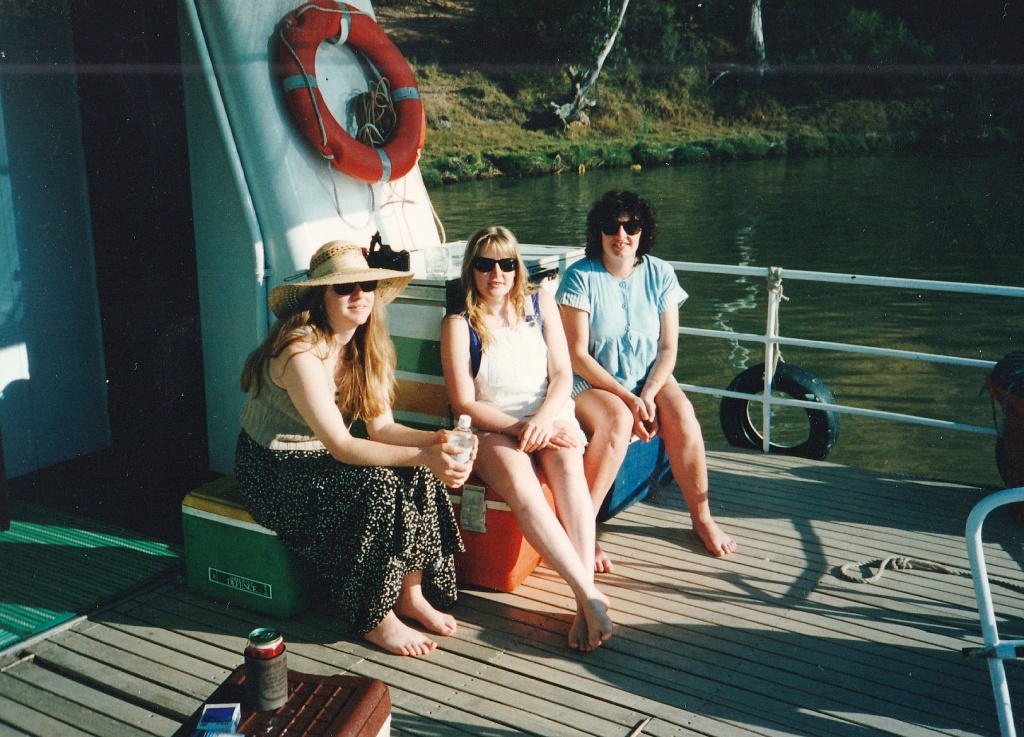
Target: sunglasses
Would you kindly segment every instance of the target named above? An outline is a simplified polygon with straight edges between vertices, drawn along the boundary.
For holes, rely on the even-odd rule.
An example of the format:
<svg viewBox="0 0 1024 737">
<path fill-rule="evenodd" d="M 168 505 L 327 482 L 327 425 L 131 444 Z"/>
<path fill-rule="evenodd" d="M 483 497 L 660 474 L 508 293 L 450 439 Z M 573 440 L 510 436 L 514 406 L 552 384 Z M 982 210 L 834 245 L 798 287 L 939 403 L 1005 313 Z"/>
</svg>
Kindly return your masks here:
<svg viewBox="0 0 1024 737">
<path fill-rule="evenodd" d="M 515 271 L 518 266 L 518 260 L 514 257 L 495 259 L 478 256 L 473 259 L 472 265 L 475 270 L 482 273 L 488 273 L 492 271 L 495 265 L 498 265 L 501 271 L 506 273 Z"/>
<path fill-rule="evenodd" d="M 371 292 L 375 291 L 378 285 L 378 281 L 372 280 L 373 281 L 356 282 L 331 285 L 334 293 L 339 296 L 347 296 L 353 293 L 357 284 L 363 292 Z"/>
<path fill-rule="evenodd" d="M 641 231 L 642 227 L 638 219 L 634 218 L 626 221 L 612 220 L 603 221 L 598 225 L 602 233 L 609 236 L 617 235 L 620 227 L 624 229 L 627 235 L 635 235 Z"/>
</svg>

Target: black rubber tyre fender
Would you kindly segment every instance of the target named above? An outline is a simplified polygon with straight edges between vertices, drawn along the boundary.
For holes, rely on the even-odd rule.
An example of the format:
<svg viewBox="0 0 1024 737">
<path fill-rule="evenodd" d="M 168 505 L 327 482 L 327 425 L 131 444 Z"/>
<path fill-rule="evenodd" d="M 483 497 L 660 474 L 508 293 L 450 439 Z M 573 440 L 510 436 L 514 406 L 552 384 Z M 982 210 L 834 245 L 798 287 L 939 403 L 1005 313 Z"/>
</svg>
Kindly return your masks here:
<svg viewBox="0 0 1024 737">
<path fill-rule="evenodd" d="M 1015 463 L 1011 458 L 1011 449 L 1005 437 L 1001 436 L 996 438 L 995 454 L 997 469 L 1002 480 L 1007 488 L 1014 488 L 1024 486 L 1024 468 L 1019 461 Z"/>
<path fill-rule="evenodd" d="M 808 437 L 804 442 L 793 446 L 770 445 L 770 452 L 819 460 L 825 459 L 836 445 L 839 431 L 839 413 L 834 411 L 805 409 L 809 423 Z M 835 405 L 834 395 L 822 381 L 810 372 L 795 365 L 780 362 L 775 372 L 772 385 L 773 391 L 784 393 L 795 399 Z M 748 414 L 749 400 L 724 397 L 720 405 L 720 421 L 724 435 L 730 446 L 747 449 L 761 449 L 763 441 L 759 428 L 754 426 Z M 748 394 L 758 394 L 763 392 L 764 382 L 764 363 L 749 368 L 735 377 L 728 387 L 729 391 Z"/>
</svg>

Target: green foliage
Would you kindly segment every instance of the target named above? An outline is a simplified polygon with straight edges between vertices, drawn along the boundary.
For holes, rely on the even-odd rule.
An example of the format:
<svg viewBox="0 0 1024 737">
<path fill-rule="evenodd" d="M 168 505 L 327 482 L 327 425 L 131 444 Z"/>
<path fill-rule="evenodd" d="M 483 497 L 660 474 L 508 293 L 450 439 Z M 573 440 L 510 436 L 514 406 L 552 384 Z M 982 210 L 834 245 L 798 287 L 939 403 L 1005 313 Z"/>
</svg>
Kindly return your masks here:
<svg viewBox="0 0 1024 737">
<path fill-rule="evenodd" d="M 627 58 L 638 63 L 664 65 L 670 67 L 682 65 L 706 65 L 711 58 L 711 51 L 706 40 L 699 32 L 703 3 L 680 0 L 647 0 L 631 3 L 625 18 L 621 37 L 618 42 L 615 59 Z"/>
<path fill-rule="evenodd" d="M 484 1 L 477 5 L 475 15 L 478 32 L 492 38 L 502 38 L 502 43 L 489 49 L 494 59 L 584 65 L 592 63 L 618 18 L 620 0 L 505 0 L 501 2 Z M 699 33 L 703 3 L 692 0 L 646 0 L 631 3 L 611 57 L 612 61 L 628 59 L 636 63 L 671 65 L 706 64 L 710 58 L 709 46 Z"/>
<path fill-rule="evenodd" d="M 633 163 L 648 167 L 667 165 L 672 163 L 673 157 L 673 149 L 671 145 L 663 143 L 658 144 L 646 142 L 639 142 L 632 148 L 631 153 Z"/>
<path fill-rule="evenodd" d="M 923 44 L 911 34 L 905 22 L 898 18 L 890 19 L 885 17 L 881 11 L 850 8 L 840 34 L 836 55 L 838 60 L 844 62 L 875 63 L 879 64 L 926 61 L 934 57 L 934 50 L 928 44 Z"/>
<path fill-rule="evenodd" d="M 829 149 L 829 143 L 827 135 L 820 131 L 809 131 L 803 132 L 795 133 L 788 138 L 787 143 L 787 151 L 790 156 L 819 156 L 827 153 Z"/>
<path fill-rule="evenodd" d="M 772 149 L 772 144 L 767 138 L 759 133 L 751 133 L 749 134 L 737 136 L 732 139 L 737 158 L 744 159 L 759 159 L 768 157 Z"/>
<path fill-rule="evenodd" d="M 703 119 L 709 114 L 710 110 L 705 92 L 706 80 L 692 67 L 687 67 L 680 71 L 676 71 L 666 74 L 648 73 L 644 75 L 643 95 L 645 108 L 648 114 L 660 120 L 683 124 Z"/>
<path fill-rule="evenodd" d="M 632 161 L 632 155 L 628 147 L 608 144 L 574 144 L 561 151 L 559 155 L 565 168 L 570 169 L 578 169 L 581 165 L 584 169 L 613 168 L 628 166 Z"/>
<path fill-rule="evenodd" d="M 943 4 L 932 0 L 838 0 L 808 3 L 804 0 L 766 0 L 762 4 L 764 33 L 769 62 L 856 63 L 909 63 L 933 61 L 1023 61 L 1019 39 L 1022 11 L 1018 4 L 987 0 Z M 753 0 L 633 0 L 627 11 L 622 32 L 610 59 L 613 65 L 630 59 L 633 63 L 672 66 L 751 61 L 752 45 L 748 34 Z M 501 41 L 485 45 L 488 58 L 498 62 L 590 64 L 619 11 L 620 0 L 480 0 L 474 5 L 477 37 Z"/>
<path fill-rule="evenodd" d="M 438 177 L 444 182 L 455 182 L 494 177 L 497 173 L 492 165 L 479 154 L 467 156 L 442 157 L 431 162 L 432 173 L 431 178 Z"/>
<path fill-rule="evenodd" d="M 606 21 L 608 12 L 607 3 L 597 0 L 562 0 L 558 3 L 547 0 L 504 0 L 500 2 L 483 1 L 477 5 L 474 18 L 478 34 L 491 39 L 502 39 L 497 43 L 488 46 L 489 57 L 497 61 L 512 61 L 534 63 L 587 63 L 593 59 L 596 45 L 600 42 L 600 30 Z"/>
<path fill-rule="evenodd" d="M 617 12 L 620 0 L 509 0 L 501 3 L 479 0 L 476 19 L 489 18 L 495 25 L 494 36 L 477 35 L 481 49 L 501 48 L 513 62 L 463 66 L 453 73 L 434 65 L 417 70 L 428 119 L 428 141 L 419 165 L 428 185 L 501 176 L 518 177 L 636 165 L 647 167 L 774 157 L 870 153 L 876 150 L 910 146 L 1005 145 L 1021 141 L 1024 116 L 1024 82 L 1002 76 L 979 77 L 965 73 L 909 74 L 901 65 L 927 59 L 932 53 L 921 2 L 911 0 L 895 5 L 884 0 L 842 0 L 811 4 L 788 0 L 771 0 L 763 5 L 769 67 L 764 77 L 750 71 L 746 34 L 751 1 L 633 0 L 620 43 L 590 94 L 597 106 L 587 109 L 589 125 L 575 124 L 567 130 L 550 127 L 549 102 L 563 101 L 569 81 L 560 62 L 571 61 L 566 50 L 594 49 L 576 37 L 597 12 Z M 819 62 L 798 74 L 773 73 L 772 65 L 789 60 Z M 686 59 L 721 63 L 718 68 L 686 63 Z M 861 63 L 873 64 L 870 75 L 857 72 Z"/>
<path fill-rule="evenodd" d="M 703 143 L 686 143 L 679 146 L 673 151 L 673 163 L 678 164 L 685 164 L 709 162 L 712 158 L 709 150 Z"/>
<path fill-rule="evenodd" d="M 545 155 L 537 152 L 497 154 L 491 156 L 491 160 L 496 168 L 501 174 L 518 178 L 541 175 L 551 173 L 555 168 L 552 159 Z"/>
</svg>

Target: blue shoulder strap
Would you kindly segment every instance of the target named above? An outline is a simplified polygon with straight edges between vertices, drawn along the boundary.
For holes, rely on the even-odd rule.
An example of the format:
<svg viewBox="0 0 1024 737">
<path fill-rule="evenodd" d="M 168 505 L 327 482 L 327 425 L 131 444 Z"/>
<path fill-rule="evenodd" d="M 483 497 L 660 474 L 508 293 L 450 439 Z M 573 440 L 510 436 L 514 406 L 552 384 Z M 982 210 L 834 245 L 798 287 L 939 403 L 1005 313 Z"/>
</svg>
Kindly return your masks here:
<svg viewBox="0 0 1024 737">
<path fill-rule="evenodd" d="M 474 328 L 467 315 L 462 315 L 466 321 L 469 331 L 471 366 L 471 372 L 474 379 L 478 374 L 480 365 L 482 348 L 479 334 Z M 539 296 L 538 292 L 534 292 L 532 296 L 534 314 L 540 327 L 543 332 L 543 318 L 540 311 L 539 302 Z"/>
<path fill-rule="evenodd" d="M 535 291 L 532 295 L 533 308 L 535 316 L 539 326 L 543 332 L 544 325 L 543 321 L 543 317 L 540 310 L 539 301 L 539 291 Z"/>
<path fill-rule="evenodd" d="M 471 365 L 471 373 L 474 378 L 478 375 L 481 359 L 481 342 L 479 334 L 474 328 L 467 314 L 462 316 L 465 318 L 469 332 Z"/>
</svg>

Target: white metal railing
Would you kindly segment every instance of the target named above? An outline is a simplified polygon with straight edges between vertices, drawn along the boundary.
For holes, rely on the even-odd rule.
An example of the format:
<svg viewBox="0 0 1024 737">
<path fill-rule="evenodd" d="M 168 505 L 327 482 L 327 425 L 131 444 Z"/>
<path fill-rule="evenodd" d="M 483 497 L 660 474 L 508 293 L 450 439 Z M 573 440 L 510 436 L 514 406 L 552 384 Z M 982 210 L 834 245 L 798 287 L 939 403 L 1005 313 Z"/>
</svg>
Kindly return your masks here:
<svg viewBox="0 0 1024 737">
<path fill-rule="evenodd" d="M 1020 658 L 1024 653 L 1024 639 L 1004 640 L 1000 638 L 987 571 L 982 538 L 982 527 L 989 513 L 1003 505 L 1024 501 L 1024 488 L 1018 487 L 997 492 L 982 499 L 972 510 L 967 521 L 965 537 L 975 591 L 984 643 L 984 647 L 979 649 L 966 648 L 963 653 L 970 657 L 979 657 L 987 659 L 1000 728 L 1002 737 L 1016 737 L 1009 688 L 1003 664 L 1004 660 Z"/>
<path fill-rule="evenodd" d="M 676 271 L 765 278 L 768 297 L 765 333 L 761 334 L 683 327 L 679 328 L 679 334 L 710 338 L 763 343 L 765 371 L 763 395 L 754 395 L 682 383 L 681 387 L 690 392 L 762 402 L 762 450 L 769 452 L 771 440 L 771 414 L 774 406 L 788 406 L 817 410 L 824 409 L 822 403 L 773 396 L 769 388 L 773 382 L 779 346 L 791 346 L 955 365 L 987 370 L 994 366 L 996 362 L 983 360 L 835 342 L 784 337 L 779 335 L 779 306 L 783 300 L 782 279 L 866 286 L 1017 298 L 1024 298 L 1024 288 L 981 284 L 896 278 L 784 269 L 777 267 L 757 267 L 670 261 Z M 957 431 L 989 435 L 997 434 L 994 428 L 913 415 L 838 404 L 828 404 L 828 411 Z"/>
</svg>

